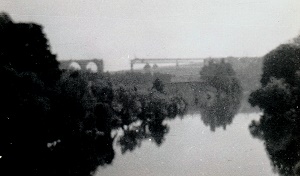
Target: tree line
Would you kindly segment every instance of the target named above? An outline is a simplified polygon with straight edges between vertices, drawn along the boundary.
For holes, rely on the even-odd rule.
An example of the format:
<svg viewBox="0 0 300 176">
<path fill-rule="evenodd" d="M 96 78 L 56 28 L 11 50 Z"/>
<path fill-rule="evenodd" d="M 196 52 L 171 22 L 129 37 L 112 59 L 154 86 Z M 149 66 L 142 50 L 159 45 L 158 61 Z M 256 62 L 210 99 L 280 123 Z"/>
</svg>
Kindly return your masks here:
<svg viewBox="0 0 300 176">
<path fill-rule="evenodd" d="M 147 77 L 153 84 L 151 89 L 143 89 L 139 87 L 140 83 L 129 83 L 136 86 L 128 86 L 124 80 L 118 82 L 124 76 L 107 73 L 95 73 L 79 71 L 60 70 L 56 57 L 51 51 L 48 41 L 40 25 L 32 23 L 15 23 L 6 13 L 0 13 L 0 52 L 1 102 L 2 107 L 0 113 L 0 175 L 31 175 L 35 176 L 44 175 L 70 175 L 75 176 L 92 175 L 97 167 L 112 163 L 115 155 L 113 145 L 116 140 L 122 152 L 131 151 L 140 145 L 143 140 L 151 138 L 158 146 L 162 144 L 170 128 L 162 122 L 166 119 L 173 119 L 183 113 L 185 104 L 181 98 L 167 94 L 163 89 L 163 76 Z M 113 131 L 123 131 L 121 136 L 113 135 Z M 141 76 L 137 74 L 130 77 Z"/>
<path fill-rule="evenodd" d="M 221 127 L 225 130 L 227 125 L 231 124 L 235 116 L 239 109 L 242 97 L 242 87 L 240 82 L 237 77 L 236 73 L 233 68 L 231 64 L 222 59 L 221 61 L 210 60 L 207 65 L 204 66 L 200 72 L 201 79 L 211 88 L 206 91 L 207 95 L 203 97 L 205 101 L 200 104 L 200 110 L 201 118 L 204 124 L 210 127 L 211 131 L 215 131 L 216 128 Z"/>
<path fill-rule="evenodd" d="M 294 41 L 286 44 L 282 44 L 264 56 L 263 67 L 263 71 L 261 79 L 261 88 L 251 93 L 249 100 L 252 106 L 257 106 L 264 112 L 259 121 L 253 121 L 249 128 L 253 136 L 264 141 L 265 147 L 274 169 L 277 172 L 281 175 L 287 176 L 294 175 L 300 175 L 300 137 L 300 109 L 299 111 L 300 103 L 300 48 L 298 42 L 300 37 L 297 37 Z"/>
</svg>

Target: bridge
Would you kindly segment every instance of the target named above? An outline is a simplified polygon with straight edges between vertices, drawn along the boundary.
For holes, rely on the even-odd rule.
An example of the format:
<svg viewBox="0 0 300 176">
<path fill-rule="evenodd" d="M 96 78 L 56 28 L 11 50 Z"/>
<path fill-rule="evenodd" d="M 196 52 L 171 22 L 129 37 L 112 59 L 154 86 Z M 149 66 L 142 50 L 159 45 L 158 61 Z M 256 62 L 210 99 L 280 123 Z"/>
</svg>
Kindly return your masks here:
<svg viewBox="0 0 300 176">
<path fill-rule="evenodd" d="M 91 59 L 89 60 L 61 60 L 59 61 L 60 65 L 60 69 L 66 69 L 64 70 L 73 69 L 78 69 L 87 71 L 102 72 L 103 72 L 104 68 L 103 61 L 102 59 Z"/>
<path fill-rule="evenodd" d="M 180 63 L 184 63 L 197 62 L 202 62 L 206 63 L 207 61 L 207 59 L 203 58 L 175 58 L 169 59 L 165 58 L 161 59 L 153 59 L 149 58 L 145 59 L 140 58 L 136 58 L 132 60 L 131 61 L 131 70 L 133 70 L 134 64 L 147 64 L 151 63 L 155 64 L 160 63 L 175 63 L 177 67 L 178 67 Z"/>
</svg>

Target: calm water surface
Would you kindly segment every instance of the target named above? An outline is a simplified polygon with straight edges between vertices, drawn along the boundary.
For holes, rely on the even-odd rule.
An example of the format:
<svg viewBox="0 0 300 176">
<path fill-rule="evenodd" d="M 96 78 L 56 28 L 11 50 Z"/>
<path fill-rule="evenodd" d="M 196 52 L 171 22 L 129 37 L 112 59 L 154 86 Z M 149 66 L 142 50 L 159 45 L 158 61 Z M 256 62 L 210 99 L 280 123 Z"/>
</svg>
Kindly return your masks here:
<svg viewBox="0 0 300 176">
<path fill-rule="evenodd" d="M 217 128 L 213 133 L 209 127 L 204 125 L 199 114 L 186 115 L 182 120 L 178 119 L 166 122 L 170 125 L 170 130 L 165 139 L 165 142 L 159 147 L 150 140 L 143 142 L 141 147 L 132 152 L 128 152 L 122 155 L 119 147 L 115 144 L 116 155 L 112 164 L 105 167 L 99 167 L 96 176 L 117 176 L 121 175 L 126 176 L 137 176 L 144 175 L 157 176 L 176 175 L 180 176 L 184 175 L 197 176 L 205 175 L 210 176 L 239 176 L 243 175 L 248 176 L 272 176 L 277 174 L 273 173 L 271 165 L 263 145 L 263 141 L 253 138 L 250 133 L 248 127 L 252 120 L 260 118 L 261 113 L 241 113 L 236 115 L 232 123 L 226 127 L 226 131 L 222 128 Z"/>
</svg>

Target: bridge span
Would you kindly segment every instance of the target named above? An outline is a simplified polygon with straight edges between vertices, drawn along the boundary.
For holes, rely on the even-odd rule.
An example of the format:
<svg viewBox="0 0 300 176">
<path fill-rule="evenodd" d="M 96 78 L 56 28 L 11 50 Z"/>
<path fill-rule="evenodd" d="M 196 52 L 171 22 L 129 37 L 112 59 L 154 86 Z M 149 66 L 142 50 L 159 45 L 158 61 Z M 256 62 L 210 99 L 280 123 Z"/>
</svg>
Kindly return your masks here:
<svg viewBox="0 0 300 176">
<path fill-rule="evenodd" d="M 151 63 L 155 64 L 160 63 L 175 63 L 176 65 L 176 67 L 178 67 L 180 63 L 201 62 L 199 63 L 204 62 L 204 63 L 208 62 L 206 58 L 169 58 L 171 59 L 165 58 L 149 58 L 145 59 L 141 58 L 136 58 L 132 60 L 131 61 L 131 70 L 133 70 L 134 64 L 147 64 Z"/>
<path fill-rule="evenodd" d="M 103 72 L 104 66 L 103 61 L 102 59 L 98 59 L 82 60 L 78 60 L 80 59 L 75 60 L 71 59 L 72 60 L 61 60 L 59 61 L 60 65 L 60 69 L 64 69 L 68 70 L 69 69 L 73 69 L 88 70 L 92 70 L 93 67 L 96 67 L 96 72 Z M 74 68 L 74 65 L 77 65 L 78 68 Z"/>
</svg>

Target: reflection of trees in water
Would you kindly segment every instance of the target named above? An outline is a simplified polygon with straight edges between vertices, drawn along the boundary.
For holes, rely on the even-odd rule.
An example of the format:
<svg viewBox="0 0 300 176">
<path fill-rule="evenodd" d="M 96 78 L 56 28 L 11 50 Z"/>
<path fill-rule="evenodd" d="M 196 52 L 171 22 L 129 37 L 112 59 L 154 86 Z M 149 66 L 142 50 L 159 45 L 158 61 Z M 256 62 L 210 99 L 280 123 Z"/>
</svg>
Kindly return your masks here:
<svg viewBox="0 0 300 176">
<path fill-rule="evenodd" d="M 214 130 L 219 127 L 223 127 L 223 129 L 226 129 L 226 126 L 232 123 L 234 117 L 238 111 L 240 106 L 240 98 L 238 97 L 234 97 L 224 94 L 221 96 L 217 95 L 214 99 L 213 102 L 210 102 L 209 105 L 204 105 L 200 107 L 201 118 L 204 124 L 210 127 L 212 131 L 216 131 Z"/>
<path fill-rule="evenodd" d="M 167 125 L 157 122 L 152 124 L 150 123 L 147 128 L 142 126 L 133 127 L 133 128 L 125 130 L 124 131 L 124 132 L 117 143 L 121 146 L 121 150 L 123 154 L 127 151 L 133 151 L 136 147 L 140 147 L 143 140 L 148 139 L 152 140 L 153 139 L 155 143 L 159 146 L 163 143 L 164 139 L 164 136 L 169 132 L 169 128 Z"/>
<path fill-rule="evenodd" d="M 235 115 L 238 111 L 241 99 L 242 89 L 239 81 L 236 77 L 235 72 L 230 64 L 225 62 L 225 60 L 216 63 L 211 60 L 208 65 L 203 67 L 200 73 L 201 77 L 206 84 L 211 87 L 209 91 L 206 92 L 206 96 L 202 97 L 202 100 L 200 106 L 201 119 L 202 119 L 205 125 L 209 125 L 212 131 L 216 131 L 214 129 L 222 126 L 225 130 L 227 125 L 231 124 L 233 119 Z"/>
<path fill-rule="evenodd" d="M 300 79 L 299 74 L 300 56 L 300 50 L 299 46 L 291 45 L 282 45 L 277 48 L 266 55 L 264 59 L 264 63 L 262 79 L 261 78 L 262 87 L 251 94 L 249 100 L 252 106 L 257 106 L 263 110 L 263 114 L 259 121 L 253 121 L 249 128 L 252 135 L 264 141 L 266 150 L 273 166 L 274 171 L 284 176 L 300 175 L 300 108 Z"/>
<path fill-rule="evenodd" d="M 152 140 L 159 146 L 163 143 L 165 135 L 169 132 L 169 128 L 167 124 L 163 124 L 166 119 L 174 119 L 178 115 L 183 114 L 185 104 L 183 100 L 179 98 L 175 97 L 170 99 L 164 94 L 159 93 L 154 91 L 148 95 L 138 95 L 126 111 L 137 108 L 135 107 L 139 106 L 141 110 L 137 110 L 135 115 L 130 116 L 135 118 L 129 125 L 121 126 L 122 132 L 121 136 L 119 138 L 118 143 L 121 147 L 122 154 L 128 151 L 133 151 L 135 148 L 140 146 L 142 141 L 148 139 Z M 125 119 L 122 116 L 121 119 Z"/>
<path fill-rule="evenodd" d="M 265 147 L 270 159 L 274 169 L 274 171 L 278 172 L 282 175 L 288 176 L 293 175 L 297 168 L 297 164 L 300 160 L 300 152 L 299 148 L 300 146 L 299 131 L 299 127 L 296 127 L 295 122 L 290 121 L 286 120 L 283 116 L 269 115 L 264 114 L 259 122 L 252 122 L 250 128 L 251 134 L 255 137 L 265 141 Z"/>
</svg>

